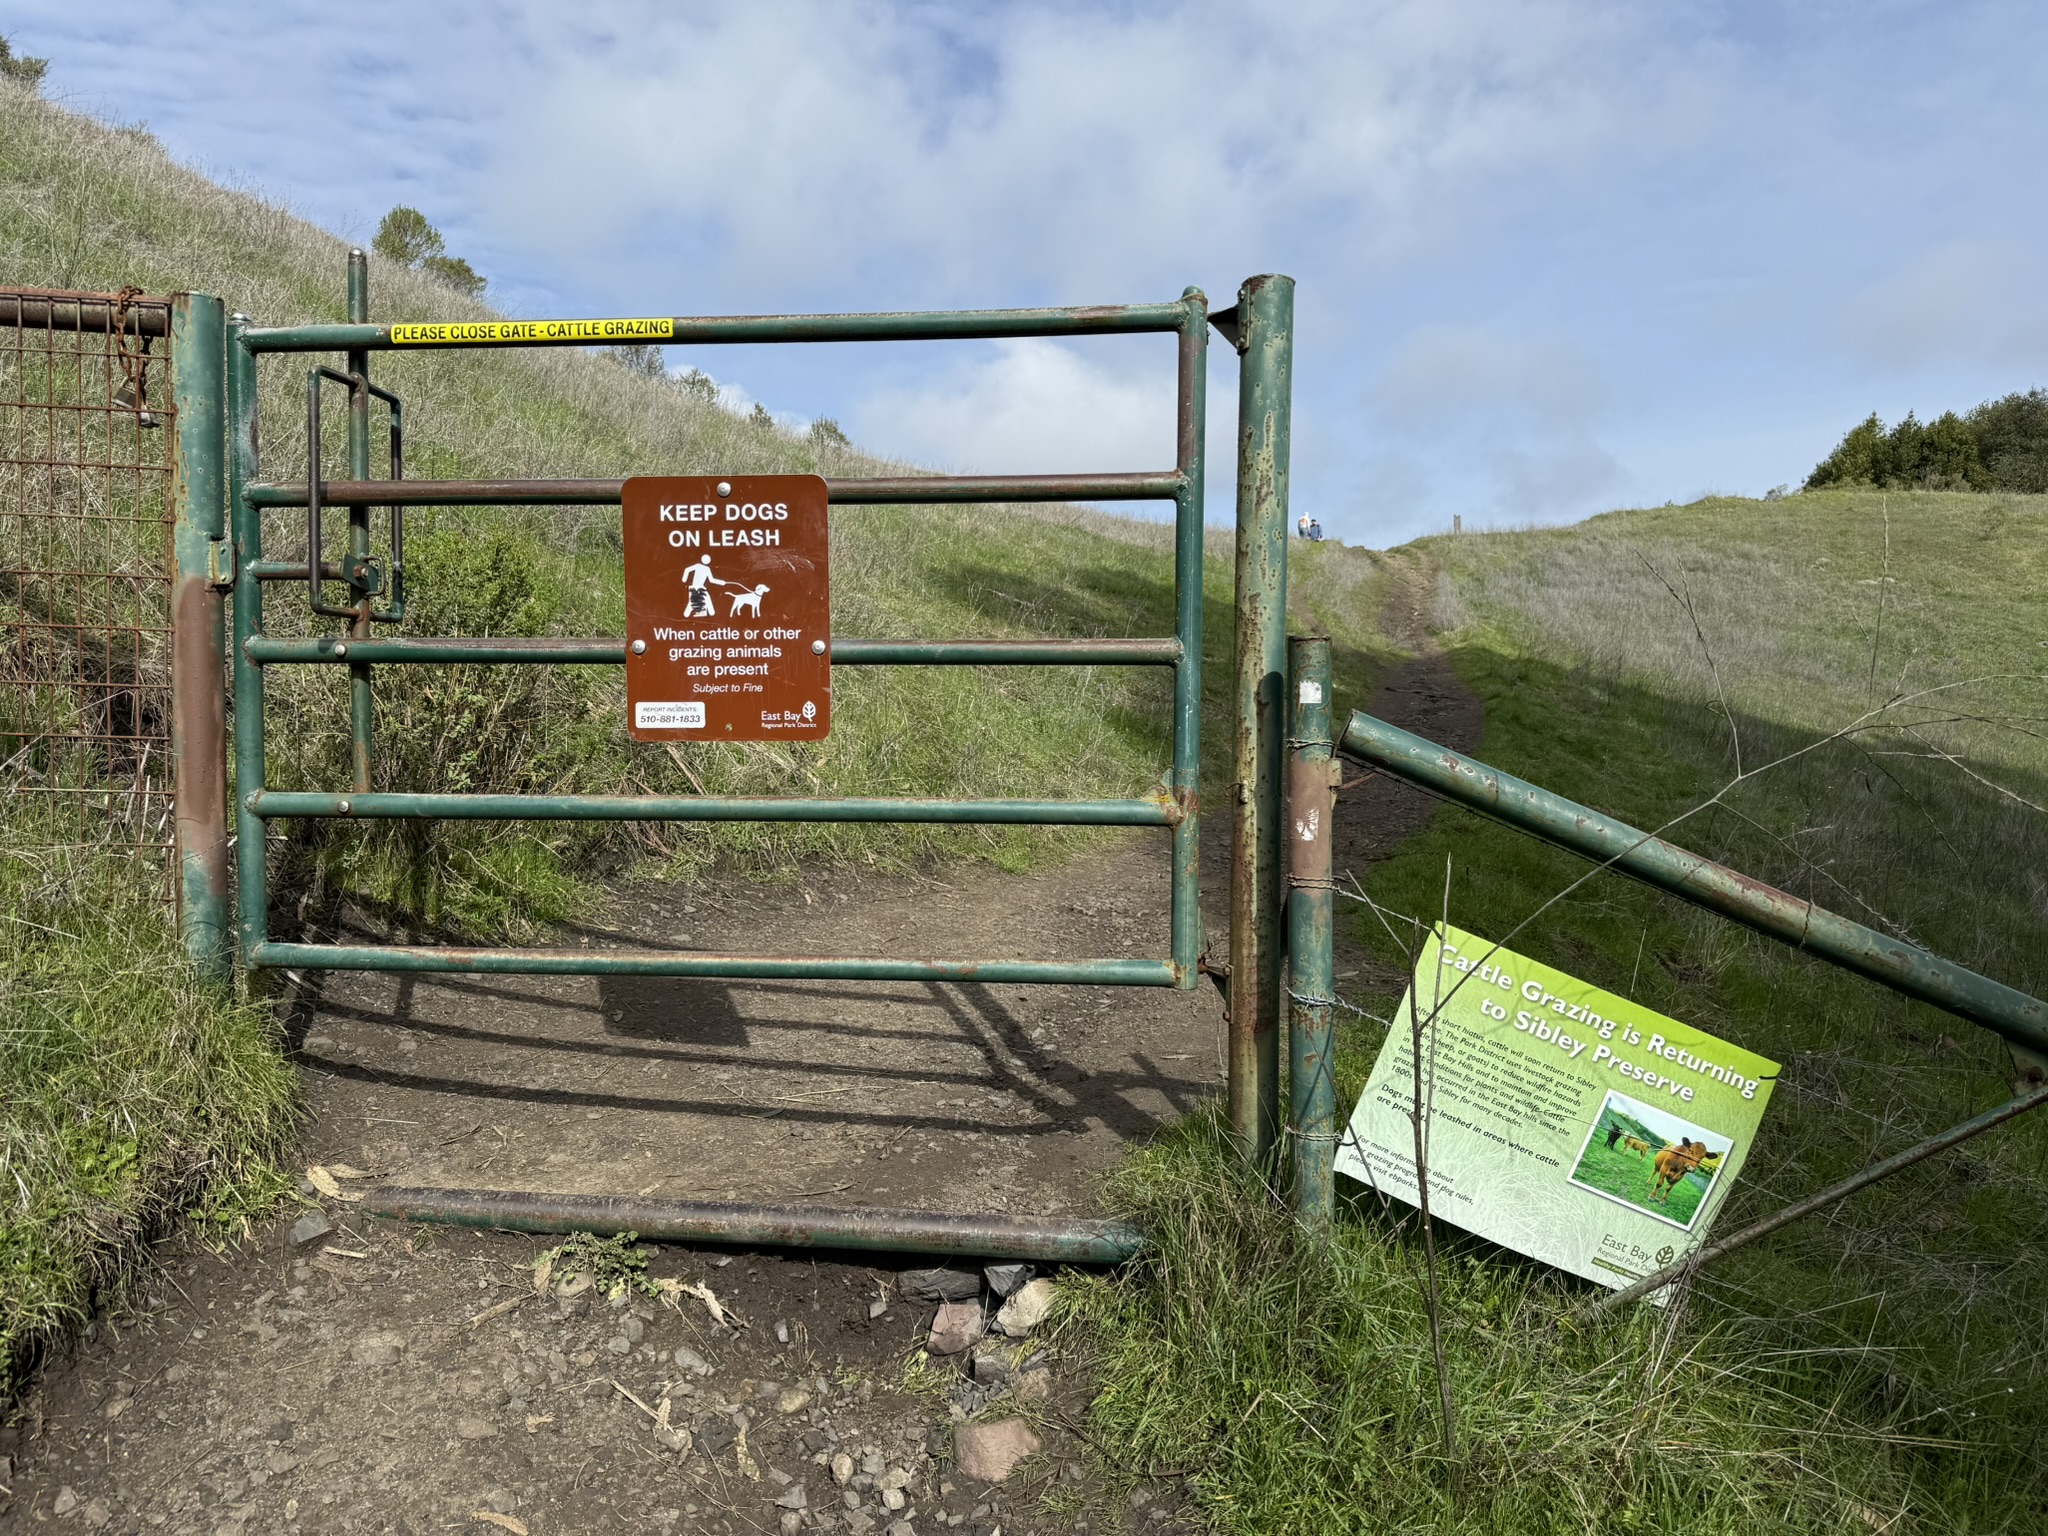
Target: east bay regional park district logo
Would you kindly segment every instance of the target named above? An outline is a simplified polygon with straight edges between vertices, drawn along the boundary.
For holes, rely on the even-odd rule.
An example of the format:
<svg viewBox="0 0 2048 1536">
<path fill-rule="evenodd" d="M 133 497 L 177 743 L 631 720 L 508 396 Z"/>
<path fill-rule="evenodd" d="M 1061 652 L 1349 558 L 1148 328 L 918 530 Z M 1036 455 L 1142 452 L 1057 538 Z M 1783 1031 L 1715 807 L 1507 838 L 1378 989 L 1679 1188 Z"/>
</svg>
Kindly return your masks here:
<svg viewBox="0 0 2048 1536">
<path fill-rule="evenodd" d="M 826 485 L 817 476 L 641 477 L 626 481 L 622 502 L 627 611 L 628 732 L 642 740 L 820 739 L 830 730 L 830 598 Z"/>
</svg>

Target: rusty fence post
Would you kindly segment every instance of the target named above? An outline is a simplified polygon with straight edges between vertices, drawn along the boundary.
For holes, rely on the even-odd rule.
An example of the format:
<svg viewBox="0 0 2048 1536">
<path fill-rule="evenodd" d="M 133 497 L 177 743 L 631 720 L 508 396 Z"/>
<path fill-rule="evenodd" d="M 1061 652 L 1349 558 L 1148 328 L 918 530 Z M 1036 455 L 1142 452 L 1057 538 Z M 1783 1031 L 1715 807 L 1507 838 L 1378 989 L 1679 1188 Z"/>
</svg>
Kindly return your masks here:
<svg viewBox="0 0 2048 1536">
<path fill-rule="evenodd" d="M 1333 1211 L 1337 1115 L 1333 1073 L 1333 920 L 1332 829 L 1336 776 L 1331 724 L 1331 646 L 1326 637 L 1293 637 L 1289 644 L 1289 766 L 1287 815 L 1288 871 L 1287 882 L 1290 1109 L 1287 1134 L 1292 1144 L 1294 1210 L 1305 1220 L 1328 1222 Z"/>
<path fill-rule="evenodd" d="M 1246 1153 L 1262 1165 L 1269 1161 L 1278 1133 L 1278 1000 L 1280 977 L 1280 806 L 1285 714 L 1288 487 L 1294 281 L 1289 277 L 1266 274 L 1245 281 L 1230 324 L 1241 361 L 1237 456 L 1235 666 L 1232 759 L 1235 803 L 1231 879 L 1228 1108 L 1232 1127 Z"/>
<path fill-rule="evenodd" d="M 221 300 L 189 292 L 174 297 L 171 312 L 171 380 L 175 426 L 172 450 L 172 745 L 174 769 L 175 881 L 180 936 L 187 953 L 203 974 L 220 981 L 230 974 L 224 696 L 224 586 L 227 576 L 225 445 L 225 324 Z"/>
</svg>

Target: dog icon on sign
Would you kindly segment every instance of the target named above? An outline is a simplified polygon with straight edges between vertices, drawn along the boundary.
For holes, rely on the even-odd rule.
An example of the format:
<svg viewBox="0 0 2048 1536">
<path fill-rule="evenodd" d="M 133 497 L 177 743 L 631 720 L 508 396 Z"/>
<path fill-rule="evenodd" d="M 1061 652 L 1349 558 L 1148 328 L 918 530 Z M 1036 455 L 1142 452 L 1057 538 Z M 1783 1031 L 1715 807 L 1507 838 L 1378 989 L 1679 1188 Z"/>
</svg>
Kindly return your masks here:
<svg viewBox="0 0 2048 1536">
<path fill-rule="evenodd" d="M 762 597 L 772 589 L 766 583 L 755 585 L 751 592 L 740 592 L 732 594 L 730 598 L 730 617 L 736 617 L 746 611 L 756 618 L 760 618 L 760 606 Z"/>
</svg>

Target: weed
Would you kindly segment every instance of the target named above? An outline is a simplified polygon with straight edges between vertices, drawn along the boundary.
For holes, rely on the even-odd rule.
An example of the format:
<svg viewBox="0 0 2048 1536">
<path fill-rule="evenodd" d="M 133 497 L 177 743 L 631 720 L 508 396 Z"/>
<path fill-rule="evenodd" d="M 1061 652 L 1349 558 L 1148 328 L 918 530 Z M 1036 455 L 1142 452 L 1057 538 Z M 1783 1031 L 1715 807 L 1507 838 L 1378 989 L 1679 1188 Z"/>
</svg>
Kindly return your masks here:
<svg viewBox="0 0 2048 1536">
<path fill-rule="evenodd" d="M 562 1243 L 540 1254 L 534 1262 L 536 1289 L 545 1289 L 553 1273 L 559 1271 L 568 1277 L 584 1276 L 612 1302 L 633 1292 L 649 1296 L 662 1295 L 662 1287 L 646 1272 L 652 1251 L 637 1245 L 637 1233 L 627 1232 L 603 1238 L 587 1232 L 571 1233 Z"/>
</svg>

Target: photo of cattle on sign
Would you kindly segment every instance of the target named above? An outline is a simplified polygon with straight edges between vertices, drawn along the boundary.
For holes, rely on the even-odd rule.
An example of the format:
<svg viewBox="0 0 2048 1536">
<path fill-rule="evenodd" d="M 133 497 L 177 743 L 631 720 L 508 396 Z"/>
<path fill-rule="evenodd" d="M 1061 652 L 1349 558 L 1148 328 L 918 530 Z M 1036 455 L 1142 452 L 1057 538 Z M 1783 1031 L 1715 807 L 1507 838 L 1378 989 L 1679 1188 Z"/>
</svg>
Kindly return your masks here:
<svg viewBox="0 0 2048 1536">
<path fill-rule="evenodd" d="M 1732 1144 L 1732 1140 L 1616 1092 L 1609 1092 L 1570 1178 L 1572 1183 L 1686 1229 L 1691 1228 Z"/>
</svg>

